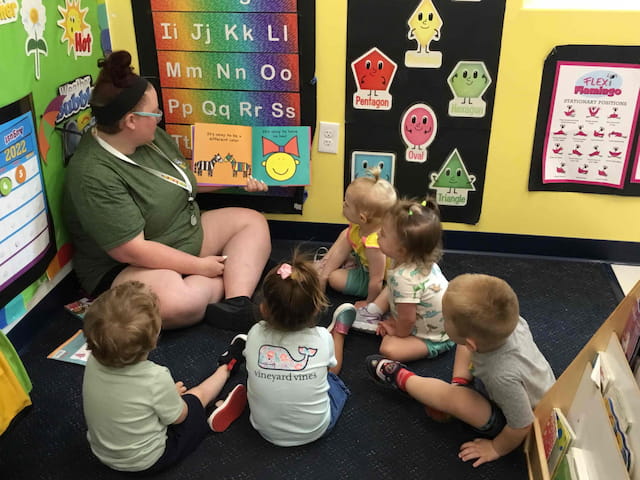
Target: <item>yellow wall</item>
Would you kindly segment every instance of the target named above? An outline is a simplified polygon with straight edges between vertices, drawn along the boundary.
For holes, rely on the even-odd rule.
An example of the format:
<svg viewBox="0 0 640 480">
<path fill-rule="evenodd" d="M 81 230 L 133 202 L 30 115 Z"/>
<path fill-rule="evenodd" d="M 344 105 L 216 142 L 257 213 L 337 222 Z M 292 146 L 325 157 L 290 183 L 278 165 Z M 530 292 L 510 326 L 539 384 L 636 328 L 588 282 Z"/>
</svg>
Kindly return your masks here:
<svg viewBox="0 0 640 480">
<path fill-rule="evenodd" d="M 635 214 L 640 211 L 640 197 L 550 192 L 528 192 L 527 186 L 540 82 L 544 60 L 554 45 L 582 44 L 633 45 L 638 41 L 637 27 L 640 23 L 640 11 L 629 12 L 619 11 L 611 12 L 522 10 L 522 0 L 507 0 L 504 28 L 482 212 L 478 225 L 445 224 L 445 229 L 485 232 L 587 238 L 603 240 L 640 241 L 640 222 L 635 222 Z M 318 80 L 318 120 L 343 123 L 345 102 L 346 0 L 316 0 L 317 18 L 316 43 L 316 72 Z M 313 185 L 309 187 L 309 197 L 304 207 L 304 215 L 270 215 L 271 219 L 314 222 L 343 223 L 341 211 L 344 149 L 340 146 L 337 155 L 318 153 L 314 141 L 313 152 Z M 114 48 L 136 51 L 129 0 L 107 0 Z"/>
</svg>

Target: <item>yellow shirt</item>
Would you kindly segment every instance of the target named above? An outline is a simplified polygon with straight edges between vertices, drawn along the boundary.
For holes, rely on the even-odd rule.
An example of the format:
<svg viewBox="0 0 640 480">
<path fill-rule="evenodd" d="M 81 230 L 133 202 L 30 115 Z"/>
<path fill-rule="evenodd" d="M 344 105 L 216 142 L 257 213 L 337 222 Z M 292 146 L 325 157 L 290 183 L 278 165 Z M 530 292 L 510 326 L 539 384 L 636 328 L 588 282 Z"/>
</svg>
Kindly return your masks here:
<svg viewBox="0 0 640 480">
<path fill-rule="evenodd" d="M 349 223 L 347 238 L 354 252 L 358 255 L 361 265 L 368 271 L 368 261 L 366 255 L 366 248 L 379 248 L 378 239 L 378 230 L 366 236 L 362 236 L 360 233 L 360 225 Z M 387 258 L 387 268 L 389 262 Z"/>
</svg>

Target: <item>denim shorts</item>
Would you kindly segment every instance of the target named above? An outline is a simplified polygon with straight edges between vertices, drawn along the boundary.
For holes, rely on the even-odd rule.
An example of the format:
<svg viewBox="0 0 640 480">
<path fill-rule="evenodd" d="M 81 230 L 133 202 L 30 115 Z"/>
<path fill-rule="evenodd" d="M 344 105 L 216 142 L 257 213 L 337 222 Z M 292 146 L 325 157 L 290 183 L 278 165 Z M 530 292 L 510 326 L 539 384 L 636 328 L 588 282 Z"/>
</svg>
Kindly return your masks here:
<svg viewBox="0 0 640 480">
<path fill-rule="evenodd" d="M 348 398 L 351 393 L 342 380 L 336 375 L 331 372 L 328 372 L 328 377 L 329 389 L 328 393 L 330 400 L 331 416 L 330 423 L 322 437 L 326 437 L 331 432 L 340 416 Z"/>
<path fill-rule="evenodd" d="M 490 417 L 486 424 L 478 428 L 470 426 L 473 431 L 483 437 L 493 439 L 502 431 L 507 424 L 506 419 L 502 411 L 495 402 L 491 400 L 482 381 L 474 376 L 472 383 L 464 386 L 464 388 L 471 388 L 487 399 L 491 406 L 491 412 Z"/>
</svg>

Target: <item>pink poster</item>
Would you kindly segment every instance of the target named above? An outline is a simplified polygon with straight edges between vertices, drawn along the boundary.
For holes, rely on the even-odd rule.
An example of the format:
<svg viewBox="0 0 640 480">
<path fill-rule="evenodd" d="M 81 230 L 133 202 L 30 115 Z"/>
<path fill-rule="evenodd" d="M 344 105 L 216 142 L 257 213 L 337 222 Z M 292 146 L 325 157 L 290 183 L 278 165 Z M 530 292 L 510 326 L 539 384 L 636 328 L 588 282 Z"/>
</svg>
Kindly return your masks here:
<svg viewBox="0 0 640 480">
<path fill-rule="evenodd" d="M 543 151 L 543 183 L 576 183 L 612 187 L 622 189 L 629 161 L 632 140 L 634 136 L 639 104 L 640 82 L 640 65 L 586 62 L 561 61 L 557 63 L 556 73 Z M 636 170 L 631 181 L 640 181 L 636 163 Z"/>
</svg>

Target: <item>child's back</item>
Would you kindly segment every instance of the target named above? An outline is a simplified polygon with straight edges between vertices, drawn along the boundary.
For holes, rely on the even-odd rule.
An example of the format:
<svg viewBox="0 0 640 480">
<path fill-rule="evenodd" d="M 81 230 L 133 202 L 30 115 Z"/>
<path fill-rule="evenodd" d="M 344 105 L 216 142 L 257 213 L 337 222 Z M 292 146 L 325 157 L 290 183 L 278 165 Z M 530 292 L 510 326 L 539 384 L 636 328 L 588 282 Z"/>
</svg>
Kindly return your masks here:
<svg viewBox="0 0 640 480">
<path fill-rule="evenodd" d="M 277 445 L 284 446 L 302 445 L 314 441 L 323 435 L 330 422 L 330 400 L 328 395 L 329 385 L 327 380 L 328 368 L 336 364 L 332 337 L 326 329 L 321 327 L 313 327 L 291 332 L 284 332 L 272 328 L 263 321 L 252 327 L 248 335 L 245 353 L 248 376 L 247 382 L 249 403 L 251 412 L 250 419 L 253 426 L 265 439 Z"/>
<path fill-rule="evenodd" d="M 117 470 L 130 471 L 144 470 L 154 464 L 164 452 L 167 426 L 176 420 L 183 410 L 183 402 L 167 369 L 147 360 L 135 364 L 117 368 L 104 366 L 91 356 L 85 368 L 83 384 L 83 406 L 88 429 L 87 436 L 94 454 L 104 463 Z"/>
<path fill-rule="evenodd" d="M 279 446 L 294 446 L 310 443 L 329 433 L 335 424 L 350 393 L 342 381 L 329 368 L 337 366 L 336 351 L 340 346 L 334 346 L 333 338 L 327 329 L 316 326 L 317 314 L 328 305 L 313 263 L 295 254 L 291 264 L 284 263 L 273 269 L 266 275 L 262 288 L 264 299 L 259 308 L 264 320 L 253 326 L 248 333 L 244 354 L 246 359 L 248 400 L 251 412 L 250 420 L 255 429 L 267 440 Z"/>
<path fill-rule="evenodd" d="M 496 350 L 487 353 L 473 352 L 472 356 L 473 374 L 482 381 L 491 398 L 500 406 L 507 420 L 508 424 L 516 428 L 524 427 L 532 422 L 532 409 L 555 381 L 550 365 L 538 348 L 534 341 L 527 322 L 520 316 L 515 329 L 503 345 Z"/>
</svg>

